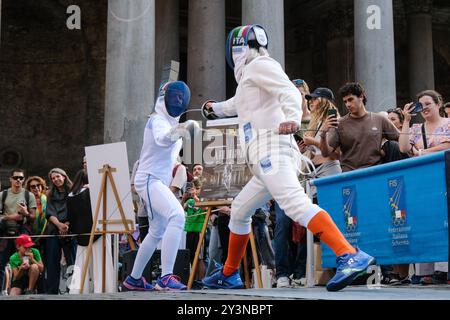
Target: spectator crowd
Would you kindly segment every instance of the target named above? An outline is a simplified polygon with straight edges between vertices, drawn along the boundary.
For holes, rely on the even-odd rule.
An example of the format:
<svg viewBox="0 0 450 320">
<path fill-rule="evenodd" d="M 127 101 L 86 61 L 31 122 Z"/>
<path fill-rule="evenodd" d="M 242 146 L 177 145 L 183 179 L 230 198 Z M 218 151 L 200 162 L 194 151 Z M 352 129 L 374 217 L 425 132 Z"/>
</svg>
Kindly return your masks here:
<svg viewBox="0 0 450 320">
<path fill-rule="evenodd" d="M 300 152 L 311 161 L 309 171 L 299 178 L 305 180 L 333 175 L 450 149 L 450 103 L 444 103 L 444 98 L 435 90 L 426 90 L 417 94 L 416 100 L 403 106 L 386 106 L 386 112 L 375 113 L 367 110 L 367 94 L 359 83 L 347 83 L 338 92 L 347 113 L 341 117 L 335 96 L 330 88 L 320 87 L 311 92 L 305 80 L 297 79 L 292 81 L 303 96 L 302 121 L 304 128 L 294 135 Z M 77 256 L 87 244 L 86 238 L 72 236 L 90 230 L 92 223 L 87 196 L 80 196 L 88 187 L 85 158 L 82 167 L 72 181 L 63 169 L 54 168 L 49 171 L 47 179 L 37 176 L 26 177 L 25 171 L 19 168 L 11 170 L 9 180 L 10 186 L 0 193 L 0 282 L 3 294 L 13 295 L 42 293 L 61 294 L 60 282 L 66 267 L 76 264 Z M 287 216 L 277 203 L 272 200 L 255 212 L 252 224 L 258 249 L 259 261 L 273 272 L 273 286 L 279 288 L 304 286 L 306 273 L 306 230 Z M 194 164 L 191 172 L 180 160 L 171 172 L 173 179 L 170 188 L 185 210 L 185 246 L 190 252 L 190 262 L 192 265 L 207 212 L 199 204 L 202 200 L 203 164 Z M 212 208 L 207 227 L 206 238 L 201 248 L 196 276 L 197 281 L 209 275 L 224 263 L 227 256 L 230 213 L 230 206 Z M 387 285 L 428 284 L 447 284 L 448 262 L 417 266 L 403 265 L 381 266 L 383 283 Z M 148 231 L 149 222 L 146 211 L 134 189 L 134 176 L 139 165 L 136 161 L 131 178 L 131 188 L 139 233 L 138 244 L 142 242 Z M 90 213 L 77 215 L 76 211 L 82 209 Z M 78 198 L 83 199 L 83 205 L 72 202 Z M 311 195 L 317 204 L 314 188 Z"/>
</svg>

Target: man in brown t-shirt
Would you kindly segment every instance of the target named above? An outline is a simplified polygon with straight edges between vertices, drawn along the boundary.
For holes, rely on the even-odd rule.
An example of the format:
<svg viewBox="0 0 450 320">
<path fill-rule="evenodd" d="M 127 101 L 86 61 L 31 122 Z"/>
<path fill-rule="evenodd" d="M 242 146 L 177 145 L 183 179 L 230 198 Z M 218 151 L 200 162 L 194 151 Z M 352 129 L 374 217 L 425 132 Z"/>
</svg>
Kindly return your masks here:
<svg viewBox="0 0 450 320">
<path fill-rule="evenodd" d="M 342 154 L 340 161 L 343 173 L 353 170 L 372 166 L 380 163 L 382 156 L 381 152 L 382 138 L 389 140 L 398 140 L 399 136 L 399 131 L 388 119 L 379 114 L 366 111 L 365 106 L 367 101 L 363 87 L 358 83 L 348 83 L 339 90 L 349 114 L 337 120 L 333 115 L 329 117 L 321 129 L 321 143 L 320 148 L 323 156 L 327 156 L 331 151 L 340 148 Z"/>
</svg>

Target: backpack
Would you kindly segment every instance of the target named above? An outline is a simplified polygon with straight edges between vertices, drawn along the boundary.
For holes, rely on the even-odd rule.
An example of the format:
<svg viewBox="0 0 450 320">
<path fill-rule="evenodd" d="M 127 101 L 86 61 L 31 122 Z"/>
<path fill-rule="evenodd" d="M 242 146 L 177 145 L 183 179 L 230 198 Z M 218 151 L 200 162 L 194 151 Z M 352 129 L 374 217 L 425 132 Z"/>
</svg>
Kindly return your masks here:
<svg viewBox="0 0 450 320">
<path fill-rule="evenodd" d="M 2 193 L 2 197 L 1 201 L 2 205 L 2 211 L 0 212 L 2 215 L 5 207 L 5 203 L 8 193 L 8 189 L 5 189 Z M 3 234 L 8 233 L 9 230 L 3 222 L 3 220 L 2 219 L 0 226 L 0 233 Z M 25 191 L 25 198 L 26 206 L 28 207 L 30 196 L 30 192 L 26 190 Z M 23 224 L 23 220 L 22 222 L 19 224 Z M 17 230 L 14 230 L 15 234 Z M 8 235 L 12 235 L 10 232 Z"/>
<path fill-rule="evenodd" d="M 186 169 L 187 181 L 188 182 L 194 181 L 193 180 L 194 178 L 192 174 Z M 177 164 L 173 169 L 172 174 L 172 178 L 174 178 L 176 174 L 176 172 L 179 166 L 183 164 Z"/>
<path fill-rule="evenodd" d="M 1 199 L 2 207 L 2 212 L 3 212 L 5 204 L 6 199 L 8 194 L 8 189 L 5 189 L 2 193 L 2 201 Z M 26 206 L 28 207 L 30 196 L 30 192 L 26 190 L 25 191 L 25 198 Z"/>
</svg>

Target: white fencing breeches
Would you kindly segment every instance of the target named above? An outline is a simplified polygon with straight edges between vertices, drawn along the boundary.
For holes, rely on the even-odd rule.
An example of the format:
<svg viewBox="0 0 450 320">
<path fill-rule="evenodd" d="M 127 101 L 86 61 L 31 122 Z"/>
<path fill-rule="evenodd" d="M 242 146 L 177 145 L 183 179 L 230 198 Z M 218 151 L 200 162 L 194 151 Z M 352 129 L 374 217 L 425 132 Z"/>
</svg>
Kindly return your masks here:
<svg viewBox="0 0 450 320">
<path fill-rule="evenodd" d="M 82 294 L 87 294 L 91 292 L 90 288 L 90 278 L 93 284 L 94 293 L 102 293 L 102 262 L 103 260 L 102 237 L 100 237 L 92 244 L 92 253 L 87 271 Z M 88 248 L 87 246 L 78 246 L 74 268 L 69 287 L 69 294 L 80 294 L 81 290 L 81 283 L 82 271 L 86 260 Z M 105 278 L 105 293 L 112 293 L 116 292 L 117 285 L 117 281 L 113 266 L 111 250 L 111 235 L 106 235 L 106 260 L 105 269 L 106 273 Z"/>
<path fill-rule="evenodd" d="M 289 146 L 278 146 L 278 149 L 272 149 L 272 154 L 258 159 L 248 159 L 250 168 L 254 175 L 234 200 L 231 209 L 231 217 L 229 225 L 230 230 L 236 234 L 246 234 L 250 233 L 251 227 L 251 217 L 255 212 L 259 208 L 269 200 L 274 199 L 290 218 L 303 226 L 307 226 L 310 220 L 322 209 L 318 206 L 312 203 L 311 199 L 307 196 L 298 179 L 298 173 L 300 166 L 301 157 L 299 152 Z"/>
<path fill-rule="evenodd" d="M 145 174 L 137 174 L 135 178 L 135 187 L 140 197 L 143 201 L 148 214 L 149 222 L 149 228 L 148 233 L 141 245 L 137 254 L 131 276 L 137 280 L 141 277 L 144 269 L 154 252 L 158 244 L 162 238 L 161 251 L 161 257 L 162 275 L 164 275 L 172 273 L 184 228 L 185 218 L 184 210 L 178 200 L 169 188 L 162 181 Z"/>
</svg>

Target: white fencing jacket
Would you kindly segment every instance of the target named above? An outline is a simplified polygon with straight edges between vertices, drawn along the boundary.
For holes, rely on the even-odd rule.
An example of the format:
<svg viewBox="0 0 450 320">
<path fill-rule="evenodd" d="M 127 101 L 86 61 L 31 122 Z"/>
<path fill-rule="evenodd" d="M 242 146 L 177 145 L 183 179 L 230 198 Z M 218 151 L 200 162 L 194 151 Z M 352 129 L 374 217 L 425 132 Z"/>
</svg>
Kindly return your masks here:
<svg viewBox="0 0 450 320">
<path fill-rule="evenodd" d="M 280 143 L 285 142 L 291 144 L 291 135 L 279 135 L 273 133 L 278 131 L 280 123 L 287 121 L 294 121 L 301 125 L 302 109 L 302 98 L 300 93 L 293 83 L 291 82 L 279 63 L 270 57 L 266 56 L 260 56 L 249 62 L 244 68 L 234 97 L 226 101 L 212 104 L 213 110 L 218 117 L 238 116 L 240 141 L 241 146 L 246 155 L 248 148 L 253 149 L 252 145 L 260 145 L 256 148 L 261 148 L 261 139 L 262 135 L 272 134 L 271 142 Z M 257 139 L 259 142 L 255 143 Z M 294 147 L 297 148 L 296 143 Z"/>
<path fill-rule="evenodd" d="M 139 165 L 136 175 L 141 174 L 145 174 L 150 175 L 154 178 L 161 180 L 165 185 L 169 186 L 172 179 L 172 171 L 176 162 L 177 157 L 182 146 L 182 140 L 180 139 L 173 141 L 170 133 L 172 129 L 178 125 L 179 119 L 169 116 L 166 110 L 163 96 L 159 97 L 155 106 L 155 111 L 150 117 L 144 130 L 143 145 L 140 156 Z"/>
</svg>

